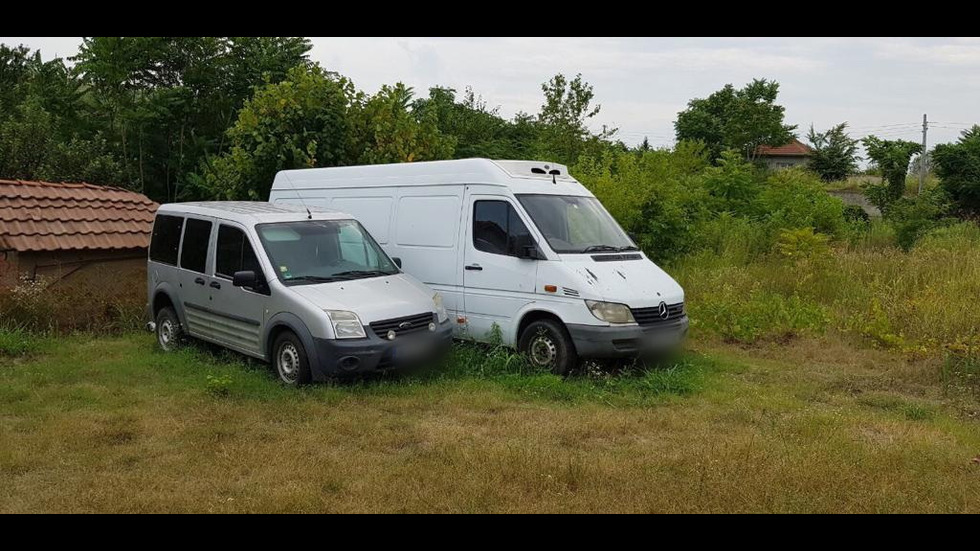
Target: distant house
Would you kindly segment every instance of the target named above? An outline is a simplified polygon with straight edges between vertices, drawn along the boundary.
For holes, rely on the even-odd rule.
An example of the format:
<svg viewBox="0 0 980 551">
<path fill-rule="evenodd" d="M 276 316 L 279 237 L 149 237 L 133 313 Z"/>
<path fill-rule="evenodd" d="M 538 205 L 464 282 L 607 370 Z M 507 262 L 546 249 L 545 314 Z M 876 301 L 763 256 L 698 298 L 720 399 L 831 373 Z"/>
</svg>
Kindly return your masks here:
<svg viewBox="0 0 980 551">
<path fill-rule="evenodd" d="M 784 145 L 775 147 L 769 146 L 759 146 L 756 150 L 756 158 L 765 162 L 769 167 L 774 169 L 781 168 L 786 168 L 803 165 L 807 162 L 809 158 L 813 153 L 812 148 L 801 142 L 797 139 L 793 139 L 792 141 Z"/>
<path fill-rule="evenodd" d="M 22 278 L 33 279 L 42 278 L 51 286 L 91 287 L 114 293 L 132 291 L 128 288 L 145 282 L 146 256 L 154 214 L 159 205 L 141 194 L 113 187 L 98 186 L 82 183 L 58 183 L 0 180 L 0 287 L 12 287 Z"/>
</svg>

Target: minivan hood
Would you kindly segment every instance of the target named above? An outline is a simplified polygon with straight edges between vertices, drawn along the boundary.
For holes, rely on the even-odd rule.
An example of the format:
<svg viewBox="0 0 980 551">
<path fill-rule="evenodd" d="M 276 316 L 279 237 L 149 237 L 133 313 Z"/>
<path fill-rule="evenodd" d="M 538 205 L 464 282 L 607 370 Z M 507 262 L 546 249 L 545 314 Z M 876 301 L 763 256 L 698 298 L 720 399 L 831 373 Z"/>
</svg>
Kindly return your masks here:
<svg viewBox="0 0 980 551">
<path fill-rule="evenodd" d="M 407 274 L 401 273 L 395 275 L 326 283 L 297 285 L 288 288 L 323 310 L 348 310 L 356 313 L 364 325 L 377 321 L 435 311 L 432 297 L 435 293 Z"/>
<path fill-rule="evenodd" d="M 634 308 L 658 306 L 661 301 L 671 304 L 683 302 L 684 292 L 680 285 L 671 277 L 643 254 L 636 260 L 596 261 L 589 254 L 573 255 L 562 255 L 562 260 L 585 282 L 580 291 L 585 298 L 594 292 L 604 301 L 623 303 Z"/>
</svg>

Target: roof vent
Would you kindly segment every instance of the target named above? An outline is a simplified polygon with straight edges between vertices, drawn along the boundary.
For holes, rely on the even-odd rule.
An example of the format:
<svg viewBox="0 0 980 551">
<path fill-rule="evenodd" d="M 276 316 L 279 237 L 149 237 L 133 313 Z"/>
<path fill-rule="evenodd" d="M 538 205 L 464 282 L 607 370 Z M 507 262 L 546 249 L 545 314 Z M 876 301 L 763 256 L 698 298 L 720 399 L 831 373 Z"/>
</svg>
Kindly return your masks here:
<svg viewBox="0 0 980 551">
<path fill-rule="evenodd" d="M 530 171 L 534 174 L 546 174 L 546 172 L 544 169 L 536 167 L 532 167 Z"/>
</svg>

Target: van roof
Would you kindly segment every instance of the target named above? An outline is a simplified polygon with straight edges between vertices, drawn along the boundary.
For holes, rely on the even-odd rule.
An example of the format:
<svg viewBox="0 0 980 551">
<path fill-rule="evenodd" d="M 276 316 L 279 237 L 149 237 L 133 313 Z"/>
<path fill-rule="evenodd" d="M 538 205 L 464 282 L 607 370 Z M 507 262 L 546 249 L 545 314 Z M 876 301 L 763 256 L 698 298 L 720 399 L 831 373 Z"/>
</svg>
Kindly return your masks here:
<svg viewBox="0 0 980 551">
<path fill-rule="evenodd" d="M 205 201 L 201 202 L 170 203 L 161 205 L 157 212 L 167 214 L 194 214 L 214 217 L 246 224 L 269 222 L 282 222 L 307 220 L 311 214 L 313 219 L 320 220 L 353 219 L 352 215 L 311 205 L 309 209 L 310 213 L 301 205 L 272 204 L 267 202 L 249 201 Z"/>
<path fill-rule="evenodd" d="M 386 187 L 393 186 L 475 184 L 497 185 L 509 188 L 515 193 L 539 193 L 592 196 L 592 194 L 568 172 L 567 166 L 554 162 L 522 160 L 493 160 L 482 158 L 451 160 L 288 170 L 277 172 L 272 191 L 287 195 L 292 191 L 330 187 Z"/>
</svg>

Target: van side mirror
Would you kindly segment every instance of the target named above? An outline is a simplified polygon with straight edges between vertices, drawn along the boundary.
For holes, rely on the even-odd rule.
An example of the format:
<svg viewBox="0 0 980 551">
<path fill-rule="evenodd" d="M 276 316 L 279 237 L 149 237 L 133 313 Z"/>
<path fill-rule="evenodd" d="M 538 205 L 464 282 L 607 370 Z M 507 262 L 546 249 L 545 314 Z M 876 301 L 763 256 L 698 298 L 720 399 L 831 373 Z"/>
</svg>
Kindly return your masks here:
<svg viewBox="0 0 980 551">
<path fill-rule="evenodd" d="M 400 258 L 401 257 L 392 257 L 391 259 L 398 268 L 401 269 L 402 267 L 402 262 Z"/>
<path fill-rule="evenodd" d="M 518 252 L 518 257 L 523 259 L 542 260 L 547 259 L 537 246 L 535 243 L 531 245 L 527 245 L 521 248 Z"/>
<path fill-rule="evenodd" d="M 238 271 L 234 273 L 232 285 L 236 287 L 254 287 L 257 281 L 256 272 L 249 270 L 247 271 Z"/>
</svg>

